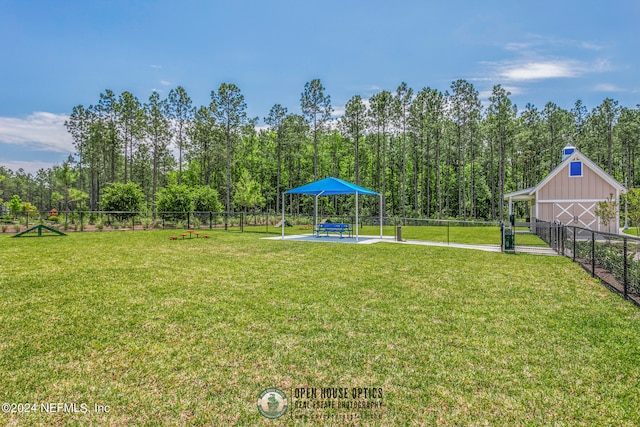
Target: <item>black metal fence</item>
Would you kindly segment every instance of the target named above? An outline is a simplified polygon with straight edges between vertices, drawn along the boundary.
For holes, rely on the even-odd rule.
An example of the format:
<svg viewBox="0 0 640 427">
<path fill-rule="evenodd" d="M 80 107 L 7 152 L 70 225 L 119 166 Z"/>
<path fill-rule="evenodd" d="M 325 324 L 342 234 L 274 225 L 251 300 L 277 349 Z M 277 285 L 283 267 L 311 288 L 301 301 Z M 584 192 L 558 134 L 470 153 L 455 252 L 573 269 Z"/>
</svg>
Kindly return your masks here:
<svg viewBox="0 0 640 427">
<path fill-rule="evenodd" d="M 221 230 L 233 232 L 254 232 L 276 234 L 281 233 L 282 215 L 272 212 L 158 212 L 80 211 L 46 212 L 24 211 L 16 213 L 5 213 L 0 216 L 0 231 L 12 233 L 23 231 L 38 224 L 43 224 L 61 231 L 108 231 L 112 230 L 183 229 L 198 229 Z M 405 238 L 454 242 L 461 233 L 452 231 L 461 227 L 495 227 L 495 243 L 499 243 L 499 223 L 491 221 L 457 220 L 392 217 L 382 217 L 383 234 L 387 236 L 396 236 L 398 226 L 406 226 L 412 228 Z M 286 233 L 312 233 L 315 225 L 313 216 L 302 214 L 286 215 L 285 216 Z M 359 216 L 358 221 L 360 227 L 372 227 L 367 230 L 377 236 L 381 220 L 380 216 Z M 320 220 L 338 223 L 347 223 L 355 225 L 355 215 L 331 215 L 323 214 Z M 427 228 L 432 228 L 431 234 L 419 231 Z M 488 234 L 494 232 L 489 229 Z"/>
<path fill-rule="evenodd" d="M 25 211 L 14 213 L 5 213 L 0 216 L 0 232 L 18 232 L 38 224 L 43 224 L 64 231 L 142 230 L 149 229 L 223 229 L 229 231 L 245 231 L 245 226 L 251 226 L 251 229 L 266 232 L 276 232 L 274 226 L 278 221 L 278 215 L 259 212 L 160 212 L 153 213 L 145 212 L 111 211 L 74 211 L 52 212 Z"/>
<path fill-rule="evenodd" d="M 611 289 L 640 306 L 640 238 L 601 232 L 574 226 L 539 221 L 535 222 L 535 233 L 559 254 L 570 258 L 579 264 L 594 277 L 598 278 Z"/>
</svg>

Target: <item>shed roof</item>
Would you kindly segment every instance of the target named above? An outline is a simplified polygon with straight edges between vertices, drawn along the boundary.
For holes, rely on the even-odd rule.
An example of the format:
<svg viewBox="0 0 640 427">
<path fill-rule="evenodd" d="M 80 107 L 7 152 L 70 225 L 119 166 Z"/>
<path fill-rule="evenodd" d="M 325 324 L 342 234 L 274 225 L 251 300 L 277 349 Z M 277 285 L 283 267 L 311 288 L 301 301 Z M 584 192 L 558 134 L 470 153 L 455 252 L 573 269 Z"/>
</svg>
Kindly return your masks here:
<svg viewBox="0 0 640 427">
<path fill-rule="evenodd" d="M 626 191 L 625 187 L 582 153 L 576 149 L 575 151 L 568 156 L 550 173 L 541 181 L 536 186 L 503 195 L 504 200 L 510 199 L 514 201 L 521 200 L 529 200 L 535 198 L 535 193 L 551 181 L 554 177 L 560 173 L 569 162 L 574 161 L 581 161 L 595 173 L 617 190 L 621 192 Z"/>
</svg>

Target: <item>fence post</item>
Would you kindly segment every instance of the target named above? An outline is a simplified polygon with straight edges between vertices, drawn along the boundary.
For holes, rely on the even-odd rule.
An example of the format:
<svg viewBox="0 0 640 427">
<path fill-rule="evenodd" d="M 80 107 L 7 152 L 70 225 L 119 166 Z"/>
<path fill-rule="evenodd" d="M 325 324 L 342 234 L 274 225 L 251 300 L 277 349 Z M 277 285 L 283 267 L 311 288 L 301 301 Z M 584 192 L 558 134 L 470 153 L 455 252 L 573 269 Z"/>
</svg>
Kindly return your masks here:
<svg viewBox="0 0 640 427">
<path fill-rule="evenodd" d="M 81 232 L 84 231 L 83 222 L 83 211 L 81 211 L 79 212 L 80 220 L 80 230 Z"/>
<path fill-rule="evenodd" d="M 190 212 L 187 212 L 187 229 L 191 229 L 190 222 Z"/>
<path fill-rule="evenodd" d="M 210 230 L 212 229 L 213 225 L 213 215 L 211 211 L 209 211 L 209 222 Z"/>
<path fill-rule="evenodd" d="M 591 257 L 592 277 L 595 277 L 595 234 L 593 230 L 591 233 Z"/>
<path fill-rule="evenodd" d="M 562 233 L 561 227 L 562 227 L 559 223 L 556 227 L 556 246 L 557 244 L 556 252 L 559 253 L 560 253 L 561 243 L 561 231 Z"/>
<path fill-rule="evenodd" d="M 574 263 L 576 259 L 576 228 L 577 227 L 573 226 L 573 259 Z"/>
<path fill-rule="evenodd" d="M 451 222 L 447 221 L 447 243 L 449 246 L 450 242 L 450 223 Z"/>
<path fill-rule="evenodd" d="M 624 298 L 627 299 L 627 293 L 628 285 L 627 287 L 628 279 L 628 271 L 627 256 L 628 252 L 627 245 L 627 239 L 626 236 L 623 240 L 623 259 L 624 257 L 623 266 L 623 288 Z"/>
<path fill-rule="evenodd" d="M 565 254 L 565 240 L 566 230 L 564 225 L 561 225 L 560 233 L 561 235 L 561 255 L 564 256 Z"/>
</svg>

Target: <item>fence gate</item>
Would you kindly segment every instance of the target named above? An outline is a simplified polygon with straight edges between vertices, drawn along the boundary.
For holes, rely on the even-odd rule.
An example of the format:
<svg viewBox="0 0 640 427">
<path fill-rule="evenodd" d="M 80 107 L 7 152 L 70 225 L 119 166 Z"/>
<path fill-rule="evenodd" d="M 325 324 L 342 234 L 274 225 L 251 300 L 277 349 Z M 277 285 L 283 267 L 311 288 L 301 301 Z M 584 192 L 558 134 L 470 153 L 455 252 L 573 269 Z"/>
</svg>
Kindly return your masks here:
<svg viewBox="0 0 640 427">
<path fill-rule="evenodd" d="M 559 224 L 536 222 L 522 222 L 515 224 L 514 249 L 516 253 L 524 253 L 546 255 L 556 255 L 560 252 L 562 243 L 562 236 Z"/>
</svg>

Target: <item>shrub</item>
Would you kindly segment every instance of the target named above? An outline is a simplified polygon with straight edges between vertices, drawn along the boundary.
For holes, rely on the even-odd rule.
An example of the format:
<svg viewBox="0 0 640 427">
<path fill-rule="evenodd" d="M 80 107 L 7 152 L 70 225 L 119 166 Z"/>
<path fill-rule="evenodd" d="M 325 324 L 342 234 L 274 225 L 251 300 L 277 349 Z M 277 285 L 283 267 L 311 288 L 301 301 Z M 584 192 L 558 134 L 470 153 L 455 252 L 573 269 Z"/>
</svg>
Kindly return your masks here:
<svg viewBox="0 0 640 427">
<path fill-rule="evenodd" d="M 141 219 L 141 224 L 143 228 L 145 230 L 151 227 L 153 222 L 151 218 L 146 217 Z"/>
<path fill-rule="evenodd" d="M 193 210 L 197 212 L 221 212 L 224 208 L 220 202 L 218 192 L 213 188 L 206 186 L 199 186 L 192 189 Z"/>
<path fill-rule="evenodd" d="M 2 233 L 5 233 L 8 228 L 8 225 L 6 224 L 1 224 L 0 227 L 2 229 Z"/>
<path fill-rule="evenodd" d="M 20 211 L 21 211 L 22 207 L 22 202 L 19 196 L 17 195 L 13 195 L 13 196 L 9 202 L 8 201 L 8 206 L 10 210 L 14 215 L 15 218 Z"/>
<path fill-rule="evenodd" d="M 99 231 L 103 231 L 104 227 L 104 225 L 102 221 L 98 219 L 98 220 L 95 221 L 95 225 L 96 227 Z"/>
<path fill-rule="evenodd" d="M 193 211 L 193 203 L 190 189 L 184 185 L 171 185 L 159 191 L 156 204 L 157 210 L 164 213 L 165 218 L 170 219 L 178 219 L 183 220 L 187 218 L 187 212 Z"/>
<path fill-rule="evenodd" d="M 13 226 L 16 233 L 20 232 L 21 228 L 22 227 L 18 224 L 14 224 L 14 226 Z"/>
<path fill-rule="evenodd" d="M 100 205 L 103 210 L 121 212 L 113 215 L 119 220 L 123 221 L 129 218 L 136 216 L 138 211 L 142 210 L 145 197 L 138 184 L 131 182 L 125 184 L 121 183 L 110 183 L 103 193 Z"/>
<path fill-rule="evenodd" d="M 48 219 L 50 222 L 54 222 L 54 223 L 59 221 L 59 217 L 55 215 L 52 215 L 48 217 Z"/>
</svg>

